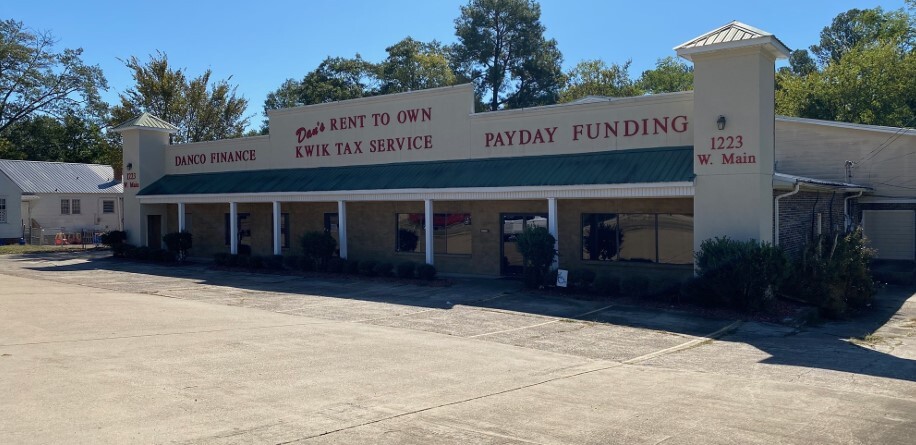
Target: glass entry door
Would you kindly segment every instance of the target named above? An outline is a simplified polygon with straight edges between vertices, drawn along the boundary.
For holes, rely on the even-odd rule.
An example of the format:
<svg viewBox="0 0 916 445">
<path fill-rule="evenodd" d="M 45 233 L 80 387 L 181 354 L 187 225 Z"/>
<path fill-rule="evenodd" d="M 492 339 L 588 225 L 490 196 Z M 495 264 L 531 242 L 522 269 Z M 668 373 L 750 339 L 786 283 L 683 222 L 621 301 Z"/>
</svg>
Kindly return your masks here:
<svg viewBox="0 0 916 445">
<path fill-rule="evenodd" d="M 501 274 L 505 276 L 520 276 L 523 271 L 523 258 L 517 247 L 517 235 L 523 232 L 526 227 L 548 227 L 548 220 L 546 214 L 501 214 L 501 237 L 502 241 L 501 246 Z"/>
</svg>

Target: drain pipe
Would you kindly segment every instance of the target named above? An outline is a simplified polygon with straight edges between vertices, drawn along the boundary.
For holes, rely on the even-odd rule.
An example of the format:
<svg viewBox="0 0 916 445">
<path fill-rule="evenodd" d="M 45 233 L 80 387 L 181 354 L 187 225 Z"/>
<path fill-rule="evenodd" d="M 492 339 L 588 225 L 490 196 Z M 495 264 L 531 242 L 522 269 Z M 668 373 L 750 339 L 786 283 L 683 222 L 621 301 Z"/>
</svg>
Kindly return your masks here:
<svg viewBox="0 0 916 445">
<path fill-rule="evenodd" d="M 852 225 L 852 220 L 849 214 L 848 209 L 848 201 L 851 199 L 858 198 L 863 195 L 864 191 L 860 191 L 857 195 L 849 196 L 844 199 L 844 213 L 846 228 L 847 231 L 849 231 Z"/>
<path fill-rule="evenodd" d="M 774 245 L 779 246 L 780 242 L 780 232 L 779 215 L 780 217 L 779 208 L 779 203 L 780 199 L 796 194 L 800 191 L 800 183 L 796 180 L 794 190 L 792 191 L 775 197 L 775 241 Z"/>
</svg>

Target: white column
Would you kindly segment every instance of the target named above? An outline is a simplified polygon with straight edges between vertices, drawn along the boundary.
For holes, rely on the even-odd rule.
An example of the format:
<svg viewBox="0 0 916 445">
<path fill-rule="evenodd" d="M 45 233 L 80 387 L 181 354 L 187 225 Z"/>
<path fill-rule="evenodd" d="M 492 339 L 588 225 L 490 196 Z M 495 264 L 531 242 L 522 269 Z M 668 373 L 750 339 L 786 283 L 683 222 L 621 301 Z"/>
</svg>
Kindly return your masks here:
<svg viewBox="0 0 916 445">
<path fill-rule="evenodd" d="M 558 232 L 558 221 L 557 202 L 557 198 L 548 198 L 548 231 L 555 239 L 554 249 L 558 251 L 558 243 L 559 239 Z M 558 254 L 554 259 L 553 263 L 550 267 L 555 270 L 559 268 L 558 259 Z"/>
<path fill-rule="evenodd" d="M 274 201 L 273 203 L 273 255 L 282 255 L 281 212 L 280 201 Z"/>
<path fill-rule="evenodd" d="M 347 226 L 346 201 L 338 201 L 338 228 L 339 250 L 339 254 L 340 258 L 345 259 L 347 258 Z"/>
<path fill-rule="evenodd" d="M 230 254 L 238 254 L 238 216 L 237 218 L 238 211 L 236 202 L 230 202 L 230 211 L 229 215 L 230 223 L 229 235 L 230 241 Z"/>
<path fill-rule="evenodd" d="M 424 203 L 425 205 L 425 242 L 426 250 L 425 248 L 426 263 L 432 265 L 434 264 L 433 233 L 434 225 L 433 217 L 434 219 L 433 207 L 433 203 L 431 199 L 426 199 Z"/>
<path fill-rule="evenodd" d="M 182 202 L 178 202 L 178 231 L 183 233 L 186 229 L 185 205 L 186 204 Z"/>
</svg>

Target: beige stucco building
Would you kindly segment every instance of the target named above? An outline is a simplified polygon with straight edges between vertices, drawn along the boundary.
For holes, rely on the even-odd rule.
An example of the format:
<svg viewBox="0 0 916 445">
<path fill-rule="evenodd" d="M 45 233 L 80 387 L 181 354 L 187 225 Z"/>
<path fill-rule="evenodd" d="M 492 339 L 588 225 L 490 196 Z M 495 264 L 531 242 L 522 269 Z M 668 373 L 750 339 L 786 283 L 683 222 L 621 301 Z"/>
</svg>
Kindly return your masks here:
<svg viewBox="0 0 916 445">
<path fill-rule="evenodd" d="M 272 111 L 268 136 L 169 146 L 171 125 L 147 114 L 117 127 L 124 138 L 124 224 L 132 243 L 159 247 L 164 233 L 185 229 L 195 236 L 193 256 L 250 250 L 254 255 L 297 254 L 299 237 L 307 231 L 326 230 L 337 238 L 341 257 L 396 262 L 404 260 L 432 263 L 443 273 L 499 276 L 518 272 L 521 260 L 514 246 L 514 236 L 527 226 L 546 226 L 558 239 L 559 267 L 678 276 L 691 275 L 694 249 L 705 239 L 719 236 L 775 242 L 797 250 L 813 232 L 840 231 L 862 220 L 875 241 L 894 258 L 913 260 L 915 194 L 911 183 L 916 133 L 908 130 L 779 117 L 774 116 L 774 63 L 789 51 L 775 36 L 736 21 L 674 48 L 679 55 L 694 62 L 696 91 L 627 98 L 589 98 L 569 104 L 475 114 L 471 84 Z"/>
</svg>

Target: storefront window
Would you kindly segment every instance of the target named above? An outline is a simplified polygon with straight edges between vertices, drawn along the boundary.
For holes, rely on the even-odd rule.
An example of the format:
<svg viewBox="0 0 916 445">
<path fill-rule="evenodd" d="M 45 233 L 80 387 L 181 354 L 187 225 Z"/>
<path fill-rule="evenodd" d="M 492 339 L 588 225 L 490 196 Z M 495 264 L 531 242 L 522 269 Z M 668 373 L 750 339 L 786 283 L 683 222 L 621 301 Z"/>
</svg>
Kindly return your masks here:
<svg viewBox="0 0 916 445">
<path fill-rule="evenodd" d="M 601 261 L 611 261 L 617 259 L 618 249 L 617 227 L 618 223 L 616 214 L 584 214 L 582 220 L 582 259 L 586 260 Z"/>
<path fill-rule="evenodd" d="M 237 213 L 237 226 L 238 230 L 237 234 L 239 246 L 245 245 L 244 243 L 251 237 L 251 233 L 249 217 L 250 213 Z M 230 245 L 230 232 L 231 230 L 229 214 L 224 214 L 225 241 L 225 245 Z M 243 250 L 249 250 L 251 247 L 241 248 L 240 246 L 240 252 Z"/>
<path fill-rule="evenodd" d="M 618 218 L 619 254 L 618 258 L 620 261 L 653 262 L 657 260 L 656 251 L 656 214 L 621 214 Z"/>
<path fill-rule="evenodd" d="M 289 218 L 289 213 L 281 213 L 280 222 L 280 232 L 281 248 L 289 248 L 290 246 Z"/>
<path fill-rule="evenodd" d="M 668 264 L 691 264 L 693 260 L 693 219 L 692 215 L 668 214 L 582 214 L 582 259 L 590 261 L 613 261 L 654 262 Z"/>
<path fill-rule="evenodd" d="M 658 214 L 658 262 L 670 264 L 693 264 L 693 216 L 689 215 L 669 214 Z"/>
<path fill-rule="evenodd" d="M 472 247 L 471 215 L 467 213 L 441 214 L 436 213 L 434 217 L 433 226 L 433 240 L 434 252 L 446 254 L 471 254 Z M 425 252 L 425 213 L 411 213 L 409 214 L 397 214 L 396 250 L 400 252 Z"/>
</svg>

